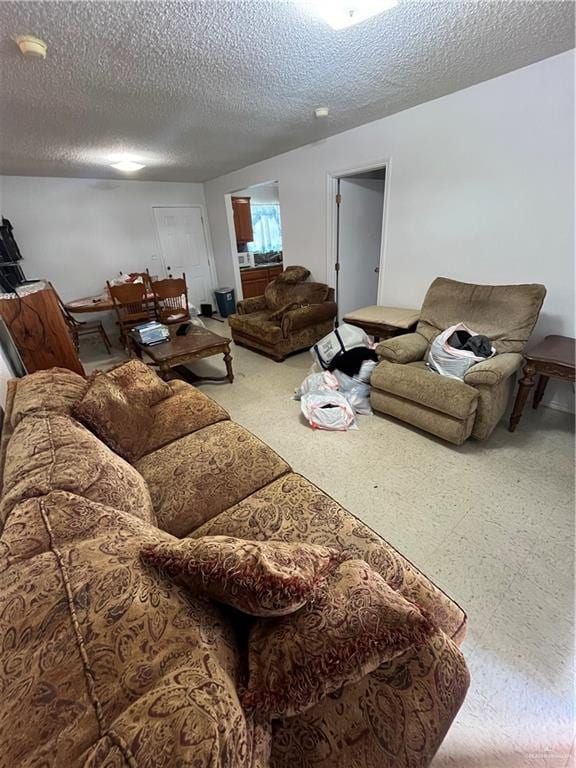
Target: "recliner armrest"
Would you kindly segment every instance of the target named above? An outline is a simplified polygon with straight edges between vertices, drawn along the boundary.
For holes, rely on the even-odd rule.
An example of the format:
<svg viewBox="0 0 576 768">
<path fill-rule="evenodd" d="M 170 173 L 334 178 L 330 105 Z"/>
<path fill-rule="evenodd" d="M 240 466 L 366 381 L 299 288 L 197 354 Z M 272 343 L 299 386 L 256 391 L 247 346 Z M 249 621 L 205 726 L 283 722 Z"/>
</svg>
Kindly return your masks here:
<svg viewBox="0 0 576 768">
<path fill-rule="evenodd" d="M 379 358 L 390 362 L 404 364 L 418 361 L 423 359 L 426 353 L 428 346 L 428 342 L 426 338 L 418 333 L 409 333 L 388 339 L 380 343 L 376 348 L 376 352 Z"/>
<path fill-rule="evenodd" d="M 254 297 L 242 300 L 237 302 L 237 313 L 241 315 L 249 314 L 258 311 L 262 311 L 267 309 L 266 299 L 263 294 L 260 296 Z"/>
<path fill-rule="evenodd" d="M 521 354 L 517 353 L 508 352 L 499 354 L 491 358 L 476 364 L 469 368 L 464 377 L 464 382 L 472 386 L 479 385 L 493 386 L 503 381 L 511 376 L 518 370 L 522 363 L 523 358 Z"/>
<path fill-rule="evenodd" d="M 291 332 L 335 318 L 337 314 L 337 306 L 335 302 L 327 301 L 320 304 L 312 304 L 292 310 L 287 311 L 282 318 L 282 330 L 285 337 Z"/>
</svg>

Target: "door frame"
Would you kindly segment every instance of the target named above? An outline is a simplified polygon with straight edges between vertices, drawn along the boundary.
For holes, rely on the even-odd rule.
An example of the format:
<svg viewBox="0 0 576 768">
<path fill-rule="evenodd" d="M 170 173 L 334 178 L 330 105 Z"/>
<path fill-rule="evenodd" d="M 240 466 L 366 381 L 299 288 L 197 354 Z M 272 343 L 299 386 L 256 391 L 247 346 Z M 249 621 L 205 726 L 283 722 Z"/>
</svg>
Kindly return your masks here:
<svg viewBox="0 0 576 768">
<path fill-rule="evenodd" d="M 214 298 L 213 294 L 217 286 L 217 281 L 210 230 L 207 226 L 207 215 L 205 205 L 198 203 L 190 204 L 180 203 L 171 205 L 166 204 L 152 205 L 152 217 L 158 253 L 162 262 L 164 270 L 166 271 L 166 266 L 160 236 L 154 211 L 156 209 L 179 209 L 184 208 L 188 209 L 193 208 L 199 209 L 201 218 L 204 241 L 207 255 L 211 292 L 210 301 L 214 304 Z"/>
<path fill-rule="evenodd" d="M 337 220 L 335 200 L 337 192 L 337 183 L 339 178 L 349 176 L 364 172 L 385 168 L 385 176 L 381 242 L 380 247 L 380 258 L 378 280 L 377 303 L 382 305 L 384 288 L 384 269 L 385 265 L 388 239 L 388 229 L 386 225 L 388 220 L 389 194 L 392 164 L 390 157 L 385 159 L 368 162 L 362 164 L 330 171 L 326 175 L 326 219 L 327 223 L 326 244 L 326 282 L 330 287 L 335 288 L 335 277 Z"/>
</svg>

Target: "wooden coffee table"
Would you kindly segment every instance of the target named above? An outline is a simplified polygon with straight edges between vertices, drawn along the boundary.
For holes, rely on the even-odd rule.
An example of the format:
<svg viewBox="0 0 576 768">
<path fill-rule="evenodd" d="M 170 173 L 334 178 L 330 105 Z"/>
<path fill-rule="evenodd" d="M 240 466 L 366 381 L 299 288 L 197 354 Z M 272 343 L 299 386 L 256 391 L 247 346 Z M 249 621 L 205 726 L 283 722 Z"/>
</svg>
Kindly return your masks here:
<svg viewBox="0 0 576 768">
<path fill-rule="evenodd" d="M 230 339 L 219 335 L 201 327 L 193 326 L 186 335 L 180 336 L 176 335 L 177 325 L 171 330 L 170 340 L 156 345 L 143 345 L 135 338 L 133 334 L 129 334 L 132 347 L 136 355 L 141 359 L 145 353 L 158 366 L 160 375 L 165 379 L 171 378 L 175 373 L 185 380 L 192 382 L 205 380 L 212 381 L 221 381 L 228 380 L 231 384 L 234 379 L 230 349 Z M 185 366 L 198 360 L 222 353 L 225 362 L 227 374 L 221 377 L 199 376 L 188 370 Z"/>
<path fill-rule="evenodd" d="M 523 370 L 523 377 L 520 379 L 516 399 L 509 423 L 509 431 L 513 432 L 519 422 L 531 388 L 535 385 L 535 375 L 540 375 L 533 399 L 533 409 L 537 408 L 544 394 L 550 376 L 575 382 L 575 351 L 576 339 L 557 335 L 548 335 L 544 340 L 524 353 L 525 362 Z"/>
</svg>

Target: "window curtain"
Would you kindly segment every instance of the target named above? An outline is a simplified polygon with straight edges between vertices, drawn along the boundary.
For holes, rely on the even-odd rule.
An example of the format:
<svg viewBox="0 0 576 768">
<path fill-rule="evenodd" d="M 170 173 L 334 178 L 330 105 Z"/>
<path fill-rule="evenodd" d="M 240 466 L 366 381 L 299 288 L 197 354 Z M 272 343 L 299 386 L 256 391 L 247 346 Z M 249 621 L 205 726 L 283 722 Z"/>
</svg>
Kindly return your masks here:
<svg viewBox="0 0 576 768">
<path fill-rule="evenodd" d="M 253 230 L 253 241 L 247 245 L 250 251 L 256 253 L 268 253 L 282 250 L 282 242 L 280 212 L 280 208 L 279 204 L 251 204 L 251 214 Z"/>
</svg>

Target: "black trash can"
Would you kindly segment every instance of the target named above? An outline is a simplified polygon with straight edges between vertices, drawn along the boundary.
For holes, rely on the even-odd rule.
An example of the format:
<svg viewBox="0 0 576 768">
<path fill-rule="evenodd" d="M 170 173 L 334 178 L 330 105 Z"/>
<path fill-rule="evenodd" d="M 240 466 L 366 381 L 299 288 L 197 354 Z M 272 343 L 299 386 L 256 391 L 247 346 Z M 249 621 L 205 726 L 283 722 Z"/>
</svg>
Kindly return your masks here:
<svg viewBox="0 0 576 768">
<path fill-rule="evenodd" d="M 224 287 L 214 290 L 216 301 L 220 315 L 225 318 L 227 317 L 235 312 L 235 296 L 234 289 L 229 287 Z"/>
</svg>

